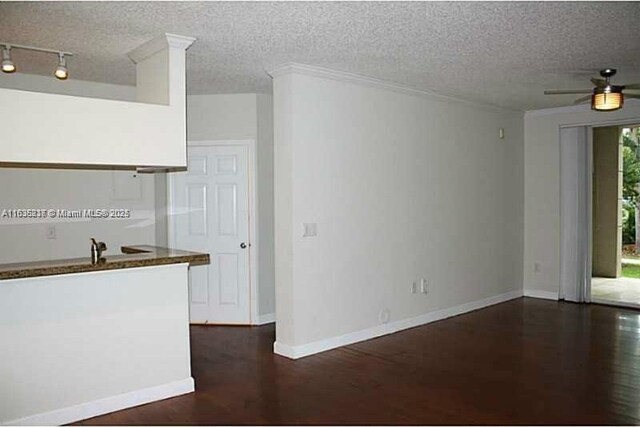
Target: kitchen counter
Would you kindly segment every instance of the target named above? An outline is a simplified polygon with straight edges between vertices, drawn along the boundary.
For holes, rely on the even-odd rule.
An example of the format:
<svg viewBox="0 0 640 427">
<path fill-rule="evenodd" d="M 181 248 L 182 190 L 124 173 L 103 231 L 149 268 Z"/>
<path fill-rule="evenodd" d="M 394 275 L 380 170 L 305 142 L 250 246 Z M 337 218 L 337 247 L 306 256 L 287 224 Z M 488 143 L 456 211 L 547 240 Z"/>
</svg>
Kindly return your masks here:
<svg viewBox="0 0 640 427">
<path fill-rule="evenodd" d="M 192 265 L 200 265 L 209 264 L 209 255 L 207 254 L 146 245 L 121 246 L 122 255 L 109 255 L 105 253 L 100 263 L 92 264 L 90 257 L 20 263 L 0 264 L 0 280 L 27 278 L 97 271 L 133 268 L 162 265 L 188 263 Z"/>
</svg>

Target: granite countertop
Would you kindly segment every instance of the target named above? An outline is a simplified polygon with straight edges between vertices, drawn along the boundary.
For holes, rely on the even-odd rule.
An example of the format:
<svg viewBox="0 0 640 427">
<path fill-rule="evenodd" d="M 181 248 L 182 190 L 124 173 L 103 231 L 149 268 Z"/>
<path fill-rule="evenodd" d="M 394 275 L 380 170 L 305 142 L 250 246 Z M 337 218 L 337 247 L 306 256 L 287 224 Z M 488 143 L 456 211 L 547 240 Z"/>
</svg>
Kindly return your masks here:
<svg viewBox="0 0 640 427">
<path fill-rule="evenodd" d="M 171 264 L 188 263 L 193 266 L 209 264 L 209 254 L 185 251 L 146 245 L 121 246 L 122 255 L 108 255 L 108 251 L 103 254 L 102 261 L 92 265 L 90 257 L 20 263 L 0 264 L 0 280 L 36 277 L 96 271 L 132 268 Z"/>
</svg>

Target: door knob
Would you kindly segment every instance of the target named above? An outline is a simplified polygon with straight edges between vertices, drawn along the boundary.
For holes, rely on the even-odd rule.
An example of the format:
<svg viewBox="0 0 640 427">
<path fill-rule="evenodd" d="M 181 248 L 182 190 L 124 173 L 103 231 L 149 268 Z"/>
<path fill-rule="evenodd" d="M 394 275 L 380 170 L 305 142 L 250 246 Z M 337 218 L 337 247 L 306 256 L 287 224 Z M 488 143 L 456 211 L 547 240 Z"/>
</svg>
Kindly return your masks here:
<svg viewBox="0 0 640 427">
<path fill-rule="evenodd" d="M 242 242 L 240 245 L 241 248 L 244 249 L 248 246 L 247 245 L 245 242 Z"/>
</svg>

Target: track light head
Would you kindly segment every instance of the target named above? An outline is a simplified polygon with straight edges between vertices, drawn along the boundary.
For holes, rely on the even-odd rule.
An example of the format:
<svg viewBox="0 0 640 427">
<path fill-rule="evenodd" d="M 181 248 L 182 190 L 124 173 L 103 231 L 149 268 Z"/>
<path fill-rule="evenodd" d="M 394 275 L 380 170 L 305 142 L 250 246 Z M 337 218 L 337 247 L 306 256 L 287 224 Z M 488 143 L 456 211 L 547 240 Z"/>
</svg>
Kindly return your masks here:
<svg viewBox="0 0 640 427">
<path fill-rule="evenodd" d="M 68 70 L 66 64 L 66 59 L 64 53 L 60 52 L 59 55 L 59 63 L 54 73 L 54 75 L 57 79 L 61 80 L 65 80 L 67 79 L 69 75 Z"/>
<path fill-rule="evenodd" d="M 15 64 L 11 58 L 11 49 L 20 49 L 46 53 L 49 54 L 54 54 L 58 56 L 59 62 L 53 74 L 58 80 L 66 80 L 69 76 L 66 59 L 68 57 L 73 55 L 73 53 L 69 52 L 23 45 L 19 45 L 6 42 L 0 42 L 0 46 L 2 57 L 1 68 L 4 73 L 12 73 L 17 71 Z"/>
<path fill-rule="evenodd" d="M 3 50 L 2 51 L 2 62 L 1 66 L 4 73 L 12 73 L 16 71 L 16 68 L 14 63 L 11 59 L 10 52 L 10 46 L 4 46 Z"/>
</svg>

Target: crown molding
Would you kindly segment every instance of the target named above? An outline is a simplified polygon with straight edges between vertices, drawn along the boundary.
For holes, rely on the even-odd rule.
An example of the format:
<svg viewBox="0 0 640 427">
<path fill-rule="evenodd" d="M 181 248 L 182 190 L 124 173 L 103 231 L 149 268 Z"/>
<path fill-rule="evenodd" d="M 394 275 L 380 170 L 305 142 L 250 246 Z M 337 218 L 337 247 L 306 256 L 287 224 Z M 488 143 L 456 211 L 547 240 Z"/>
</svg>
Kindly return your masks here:
<svg viewBox="0 0 640 427">
<path fill-rule="evenodd" d="M 525 111 L 525 117 L 535 117 L 539 116 L 552 115 L 562 113 L 572 113 L 587 112 L 591 110 L 590 106 L 587 104 L 583 104 L 579 105 L 572 105 L 568 106 L 556 107 L 534 110 Z"/>
<path fill-rule="evenodd" d="M 192 37 L 178 35 L 166 33 L 161 36 L 155 38 L 130 51 L 127 55 L 134 63 L 138 63 L 152 55 L 168 47 L 186 50 L 197 40 Z"/>
<path fill-rule="evenodd" d="M 569 113 L 592 112 L 590 104 L 582 104 L 578 105 L 574 105 L 542 109 L 525 111 L 525 117 L 535 117 L 565 113 Z M 626 107 L 627 108 L 636 108 L 640 106 L 640 100 L 634 99 L 625 99 L 623 108 L 620 109 L 613 112 L 594 112 L 594 114 L 602 115 L 611 114 L 623 114 Z"/>
<path fill-rule="evenodd" d="M 438 99 L 501 112 L 518 113 L 522 113 L 522 111 L 468 100 L 441 94 L 434 92 L 367 76 L 355 73 L 340 71 L 322 67 L 305 64 L 290 62 L 277 67 L 266 73 L 273 78 L 294 73 L 352 83 L 380 89 L 389 90 L 398 93 L 421 97 Z"/>
</svg>

